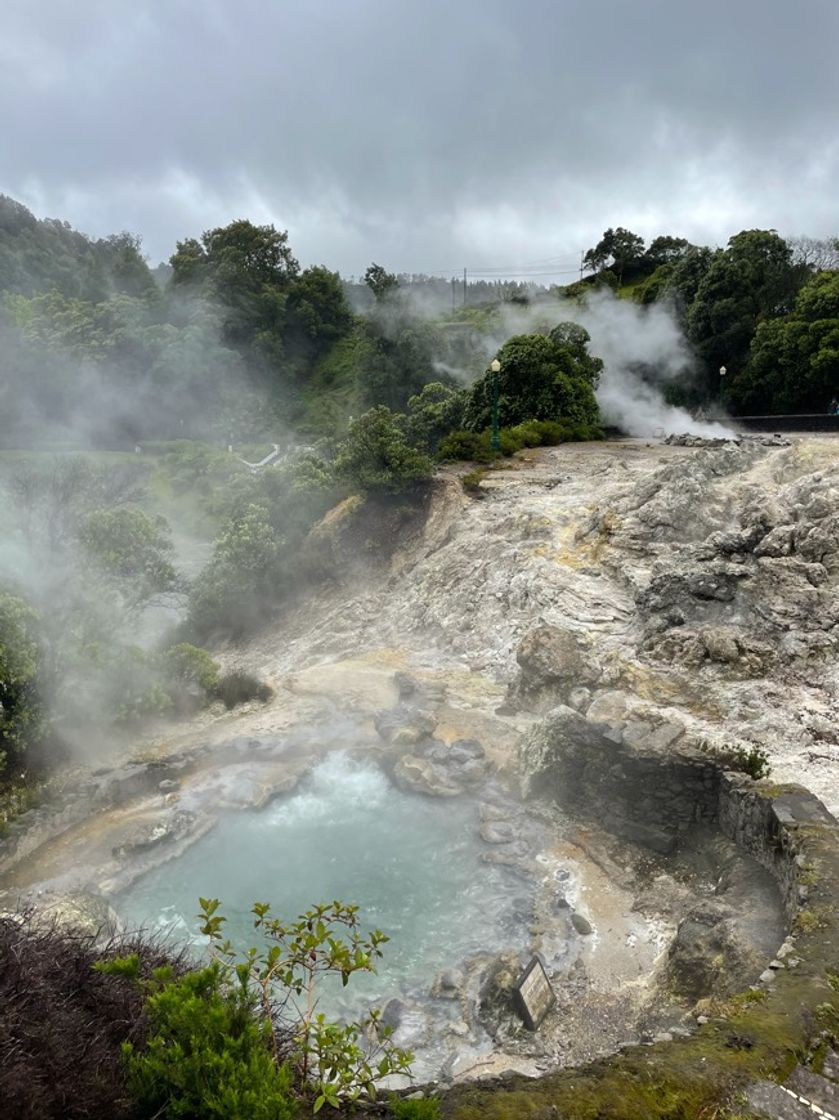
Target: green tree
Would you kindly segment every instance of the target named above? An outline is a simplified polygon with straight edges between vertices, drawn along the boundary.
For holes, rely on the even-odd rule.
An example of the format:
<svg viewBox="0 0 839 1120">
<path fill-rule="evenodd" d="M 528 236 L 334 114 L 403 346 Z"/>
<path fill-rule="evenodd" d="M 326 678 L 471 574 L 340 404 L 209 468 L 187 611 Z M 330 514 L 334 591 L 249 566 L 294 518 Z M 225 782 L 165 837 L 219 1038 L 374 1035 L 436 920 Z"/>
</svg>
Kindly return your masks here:
<svg viewBox="0 0 839 1120">
<path fill-rule="evenodd" d="M 804 411 L 823 412 L 839 390 L 839 272 L 822 272 L 813 277 L 799 292 L 792 312 L 785 317 L 766 321 L 758 326 L 745 367 L 733 377 L 729 389 L 732 401 L 741 412 L 778 413 Z"/>
<path fill-rule="evenodd" d="M 716 395 L 719 367 L 726 366 L 730 374 L 737 375 L 745 364 L 752 339 L 759 323 L 783 315 L 791 308 L 796 292 L 806 276 L 806 271 L 793 264 L 791 250 L 785 241 L 773 230 L 748 230 L 733 236 L 724 252 L 716 254 L 696 288 L 696 294 L 687 311 L 687 333 L 706 369 L 706 385 L 711 395 Z"/>
<path fill-rule="evenodd" d="M 36 743 L 43 729 L 42 711 L 38 695 L 38 680 L 40 656 L 36 627 L 37 615 L 23 600 L 7 592 L 0 591 L 0 776 L 8 766 L 22 764 L 27 748 Z"/>
<path fill-rule="evenodd" d="M 246 220 L 237 220 L 227 226 L 205 231 L 200 241 L 191 239 L 178 243 L 176 252 L 171 258 L 173 290 L 199 291 L 217 302 L 225 311 L 222 327 L 223 341 L 237 348 L 252 351 L 274 367 L 283 354 L 282 341 L 286 323 L 286 306 L 290 288 L 300 269 L 289 247 L 287 232 L 276 230 L 273 225 L 258 226 Z"/>
<path fill-rule="evenodd" d="M 255 627 L 280 597 L 277 586 L 282 580 L 282 572 L 278 571 L 279 538 L 271 524 L 266 507 L 250 504 L 232 522 L 216 543 L 212 557 L 195 582 L 190 594 L 188 609 L 188 627 L 199 635 L 228 634 L 238 636 Z"/>
<path fill-rule="evenodd" d="M 466 391 L 436 382 L 425 384 L 418 394 L 409 398 L 405 423 L 405 432 L 410 443 L 424 452 L 433 453 L 441 439 L 449 432 L 460 427 L 467 395 Z"/>
<path fill-rule="evenodd" d="M 692 246 L 686 239 L 663 235 L 653 239 L 644 254 L 645 263 L 654 269 L 662 265 L 673 264 L 684 256 Z"/>
<path fill-rule="evenodd" d="M 364 282 L 378 301 L 383 301 L 398 289 L 399 283 L 395 274 L 389 272 L 382 266 L 374 262 L 368 268 L 365 273 Z"/>
<path fill-rule="evenodd" d="M 137 508 L 123 507 L 112 509 L 99 509 L 87 515 L 79 528 L 79 541 L 87 558 L 118 586 L 127 602 L 133 606 L 144 603 L 153 596 L 173 589 L 176 581 L 175 570 L 169 558 L 173 548 L 165 519 L 159 516 L 153 520 Z"/>
<path fill-rule="evenodd" d="M 517 335 L 507 341 L 496 356 L 502 365 L 499 377 L 499 419 L 502 427 L 511 427 L 527 420 L 566 420 L 572 423 L 596 425 L 600 419 L 594 391 L 603 363 L 587 353 L 588 333 L 578 325 L 562 323 L 549 335 Z M 490 425 L 495 376 L 489 371 L 470 388 L 464 416 L 464 427 L 474 431 L 481 431 Z"/>
<path fill-rule="evenodd" d="M 314 361 L 324 354 L 331 345 L 349 332 L 354 322 L 353 316 L 345 297 L 343 287 L 339 275 L 321 266 L 314 266 L 303 271 L 290 286 L 287 305 L 288 326 L 286 346 L 289 351 L 310 361 Z"/>
<path fill-rule="evenodd" d="M 430 459 L 415 448 L 410 446 L 395 414 L 385 406 L 376 406 L 351 424 L 346 438 L 339 446 L 335 462 L 336 472 L 364 492 L 391 494 L 409 489 L 431 477 Z"/>
<path fill-rule="evenodd" d="M 613 269 L 621 283 L 629 279 L 638 272 L 644 255 L 644 239 L 622 227 L 607 229 L 596 246 L 586 252 L 584 256 L 584 264 L 594 271 L 600 271 L 606 268 Z"/>
</svg>

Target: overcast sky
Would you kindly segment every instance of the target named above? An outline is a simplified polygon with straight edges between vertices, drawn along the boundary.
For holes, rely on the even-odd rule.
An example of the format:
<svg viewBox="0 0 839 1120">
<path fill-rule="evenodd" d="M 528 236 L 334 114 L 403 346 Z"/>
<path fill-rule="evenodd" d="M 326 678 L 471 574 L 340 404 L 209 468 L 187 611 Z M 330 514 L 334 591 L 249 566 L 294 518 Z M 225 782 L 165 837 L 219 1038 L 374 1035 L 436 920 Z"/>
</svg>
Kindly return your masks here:
<svg viewBox="0 0 839 1120">
<path fill-rule="evenodd" d="M 141 234 L 152 264 L 169 257 L 177 240 L 242 216 L 288 229 L 291 246 L 303 264 L 325 263 L 346 275 L 362 273 L 372 259 L 395 271 L 517 270 L 563 281 L 607 226 L 623 225 L 647 237 L 664 232 L 718 245 L 742 228 L 773 227 L 786 234 L 836 235 L 839 174 L 839 0 L 366 0 L 3 0 L 0 26 L 0 191 L 25 202 L 38 216 L 61 217 L 96 237 L 125 229 Z"/>
</svg>

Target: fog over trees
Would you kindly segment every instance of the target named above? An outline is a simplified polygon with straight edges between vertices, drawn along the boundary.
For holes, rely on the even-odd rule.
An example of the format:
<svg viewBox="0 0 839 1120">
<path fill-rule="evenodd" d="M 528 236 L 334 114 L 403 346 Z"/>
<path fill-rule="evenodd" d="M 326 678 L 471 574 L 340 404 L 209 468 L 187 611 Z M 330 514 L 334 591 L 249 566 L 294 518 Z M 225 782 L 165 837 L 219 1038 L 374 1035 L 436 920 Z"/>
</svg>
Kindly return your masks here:
<svg viewBox="0 0 839 1120">
<path fill-rule="evenodd" d="M 286 231 L 242 219 L 178 242 L 167 267 L 150 270 L 139 236 L 127 232 L 93 240 L 58 219 L 39 220 L 12 198 L 0 202 L 0 493 L 7 532 L 0 558 L 2 677 L 0 747 L 5 765 L 21 772 L 76 740 L 152 717 L 169 718 L 215 698 L 219 673 L 199 643 L 249 634 L 329 572 L 329 563 L 312 556 L 309 530 L 335 502 L 358 493 L 375 506 L 420 499 L 436 461 L 460 457 L 484 462 L 525 445 L 597 436 L 601 420 L 596 395 L 605 362 L 578 318 L 632 305 L 640 317 L 665 314 L 683 336 L 686 372 L 655 388 L 674 404 L 721 413 L 825 412 L 839 392 L 839 247 L 835 240 L 785 239 L 773 230 L 741 230 L 723 248 L 697 245 L 667 230 L 649 242 L 625 227 L 609 228 L 584 255 L 581 278 L 562 288 L 496 280 L 455 287 L 450 278 L 396 274 L 374 261 L 361 281 L 347 281 L 324 264 L 301 269 Z M 653 359 L 633 366 L 634 375 L 656 387 L 660 373 Z M 497 397 L 500 453 L 490 437 Z M 273 465 L 258 472 L 246 466 L 268 455 Z M 497 380 L 487 367 L 496 355 L 503 370 Z"/>
</svg>

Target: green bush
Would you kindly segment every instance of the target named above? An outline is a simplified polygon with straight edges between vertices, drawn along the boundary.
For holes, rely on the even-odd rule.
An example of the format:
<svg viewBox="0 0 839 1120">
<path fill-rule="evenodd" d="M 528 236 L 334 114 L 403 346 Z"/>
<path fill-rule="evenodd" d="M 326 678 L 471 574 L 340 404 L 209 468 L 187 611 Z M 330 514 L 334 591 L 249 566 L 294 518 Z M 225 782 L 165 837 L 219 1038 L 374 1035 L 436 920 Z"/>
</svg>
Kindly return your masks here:
<svg viewBox="0 0 839 1120">
<path fill-rule="evenodd" d="M 218 961 L 176 979 L 171 967 L 157 968 L 146 988 L 145 1016 L 149 1027 L 144 1047 L 125 1042 L 122 1047 L 129 1089 L 143 1118 L 165 1117 L 169 1120 L 192 1120 L 199 1117 L 221 1120 L 293 1120 L 297 1113 L 291 1096 L 292 1078 L 289 1068 L 276 1063 L 271 1048 L 272 1034 L 269 1022 L 256 1016 L 256 998 L 246 986 L 230 984 L 226 969 Z M 139 978 L 139 958 L 135 955 L 95 967 L 109 974 Z"/>
<path fill-rule="evenodd" d="M 218 698 L 222 700 L 228 710 L 238 705 L 256 699 L 266 703 L 274 693 L 269 686 L 254 676 L 243 671 L 237 670 L 229 673 L 220 678 L 215 691 Z"/>
<path fill-rule="evenodd" d="M 180 975 L 168 964 L 144 975 L 138 952 L 93 964 L 97 972 L 133 982 L 144 995 L 145 1036 L 142 1042 L 127 1041 L 121 1045 L 129 1089 L 143 1120 L 164 1117 L 179 1120 L 292 1120 L 302 1102 L 318 1113 L 325 1104 L 336 1110 L 348 1103 L 377 1099 L 377 1084 L 390 1075 L 410 1076 L 413 1054 L 395 1045 L 378 1008 L 357 1021 L 329 1022 L 317 1008 L 322 983 L 339 978 L 345 986 L 355 972 L 372 972 L 388 938 L 378 929 L 365 934 L 359 928 L 357 907 L 336 901 L 315 906 L 289 923 L 271 916 L 269 903 L 254 903 L 252 911 L 261 946 L 239 953 L 226 938 L 218 899 L 199 899 L 202 933 L 209 938 L 212 964 Z M 438 1113 L 430 1104 L 406 1108 L 398 1101 L 395 1115 L 416 1120 L 436 1120 Z"/>
<path fill-rule="evenodd" d="M 554 446 L 562 443 L 603 439 L 603 431 L 599 426 L 583 423 L 576 423 L 565 420 L 555 421 L 528 420 L 510 428 L 502 428 L 499 433 L 499 451 L 493 450 L 491 444 L 491 429 L 487 428 L 481 432 L 458 430 L 452 432 L 441 441 L 438 450 L 438 459 L 442 461 L 471 461 L 479 463 L 489 463 L 501 456 L 511 456 L 525 447 Z"/>
<path fill-rule="evenodd" d="M 486 470 L 478 468 L 464 475 L 461 479 L 461 484 L 464 490 L 468 493 L 474 495 L 481 493 L 480 484 L 487 474 Z"/>
<path fill-rule="evenodd" d="M 767 752 L 762 748 L 754 745 L 749 748 L 726 745 L 728 746 L 710 748 L 708 752 L 725 768 L 745 773 L 756 780 L 768 777 L 771 772 L 771 767 Z"/>
<path fill-rule="evenodd" d="M 482 463 L 489 463 L 498 455 L 491 450 L 488 433 L 478 433 L 459 429 L 451 432 L 441 440 L 438 448 L 437 457 L 440 461 L 472 461 Z"/>
<path fill-rule="evenodd" d="M 176 680 L 187 685 L 195 685 L 210 695 L 216 691 L 219 681 L 219 666 L 206 650 L 188 643 L 181 643 L 165 651 L 162 659 L 165 666 Z"/>
</svg>

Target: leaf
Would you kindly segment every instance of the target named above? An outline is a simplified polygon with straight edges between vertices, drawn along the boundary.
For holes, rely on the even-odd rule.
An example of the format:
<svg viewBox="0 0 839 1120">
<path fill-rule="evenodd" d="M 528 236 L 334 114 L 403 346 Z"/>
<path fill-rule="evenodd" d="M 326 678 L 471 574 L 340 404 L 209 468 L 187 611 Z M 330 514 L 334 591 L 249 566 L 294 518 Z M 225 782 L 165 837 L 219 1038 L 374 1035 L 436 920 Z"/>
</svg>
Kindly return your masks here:
<svg viewBox="0 0 839 1120">
<path fill-rule="evenodd" d="M 322 1092 L 315 1100 L 313 1108 L 313 1113 L 318 1113 L 326 1102 L 326 1097 Z"/>
</svg>

